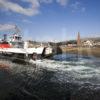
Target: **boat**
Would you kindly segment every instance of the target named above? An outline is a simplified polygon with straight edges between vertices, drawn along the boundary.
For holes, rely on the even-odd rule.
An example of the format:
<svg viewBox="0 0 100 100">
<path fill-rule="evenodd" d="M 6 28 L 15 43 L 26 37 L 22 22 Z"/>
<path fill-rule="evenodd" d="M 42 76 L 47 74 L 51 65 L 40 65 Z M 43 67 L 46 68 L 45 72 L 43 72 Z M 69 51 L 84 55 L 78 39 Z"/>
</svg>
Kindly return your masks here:
<svg viewBox="0 0 100 100">
<path fill-rule="evenodd" d="M 11 35 L 9 39 L 7 38 L 7 34 L 4 34 L 3 39 L 0 40 L 0 54 L 10 57 L 12 57 L 14 60 L 15 58 L 20 59 L 25 58 L 26 60 L 26 58 L 35 60 L 48 57 L 51 55 L 52 55 L 52 47 L 48 46 L 45 46 L 41 45 L 38 47 L 30 47 L 29 49 L 28 45 L 28 41 L 23 41 L 21 34 L 18 33 L 20 32 L 16 33 L 15 32 L 12 36 Z"/>
</svg>

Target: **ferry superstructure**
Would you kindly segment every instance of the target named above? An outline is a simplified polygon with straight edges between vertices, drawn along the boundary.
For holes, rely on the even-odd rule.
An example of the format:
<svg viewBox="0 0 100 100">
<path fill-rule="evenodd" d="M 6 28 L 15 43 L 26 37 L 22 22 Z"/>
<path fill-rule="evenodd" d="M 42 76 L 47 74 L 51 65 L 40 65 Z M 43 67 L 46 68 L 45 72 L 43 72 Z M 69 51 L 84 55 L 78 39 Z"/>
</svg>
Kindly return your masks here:
<svg viewBox="0 0 100 100">
<path fill-rule="evenodd" d="M 17 55 L 17 57 L 21 56 L 22 55 L 27 58 L 29 58 L 35 60 L 39 57 L 46 57 L 52 54 L 52 48 L 50 46 L 46 47 L 41 45 L 38 47 L 33 47 L 29 48 L 28 46 L 28 42 L 27 41 L 23 41 L 22 38 L 22 36 L 17 32 L 15 33 L 7 40 L 7 34 L 4 34 L 3 39 L 1 39 L 0 44 L 0 54 L 5 55 L 7 55 L 13 57 L 16 55 Z"/>
</svg>

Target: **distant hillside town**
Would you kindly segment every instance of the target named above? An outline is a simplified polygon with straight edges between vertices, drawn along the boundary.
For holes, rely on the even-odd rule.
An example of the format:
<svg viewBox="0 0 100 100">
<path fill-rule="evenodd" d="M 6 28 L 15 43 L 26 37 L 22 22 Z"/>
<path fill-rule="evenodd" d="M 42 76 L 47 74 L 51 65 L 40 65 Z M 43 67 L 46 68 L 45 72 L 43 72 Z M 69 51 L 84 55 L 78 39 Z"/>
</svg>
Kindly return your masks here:
<svg viewBox="0 0 100 100">
<path fill-rule="evenodd" d="M 59 42 L 54 43 L 56 42 L 41 42 L 28 40 L 29 46 L 30 47 L 37 47 L 41 45 L 45 46 L 49 46 L 47 45 L 52 46 L 57 46 L 70 47 L 100 47 L 100 37 L 92 38 L 81 38 L 80 33 L 78 32 L 76 40 L 71 40 Z"/>
</svg>

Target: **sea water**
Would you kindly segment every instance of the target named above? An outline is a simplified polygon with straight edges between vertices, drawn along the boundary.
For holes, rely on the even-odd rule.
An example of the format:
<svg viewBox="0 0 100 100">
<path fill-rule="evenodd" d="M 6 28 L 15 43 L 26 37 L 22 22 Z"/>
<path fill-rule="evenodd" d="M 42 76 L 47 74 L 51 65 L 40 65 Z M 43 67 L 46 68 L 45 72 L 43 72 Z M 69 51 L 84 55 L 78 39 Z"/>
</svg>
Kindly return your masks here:
<svg viewBox="0 0 100 100">
<path fill-rule="evenodd" d="M 21 64 L 16 63 L 6 60 L 1 59 L 0 63 L 1 62 L 9 66 L 9 68 L 5 69 L 0 69 L 0 100 L 99 100 L 100 96 L 100 58 L 96 58 L 92 56 L 85 56 L 74 54 L 58 54 L 60 55 L 55 55 L 49 59 L 46 59 L 34 61 L 30 60 L 29 63 Z"/>
</svg>

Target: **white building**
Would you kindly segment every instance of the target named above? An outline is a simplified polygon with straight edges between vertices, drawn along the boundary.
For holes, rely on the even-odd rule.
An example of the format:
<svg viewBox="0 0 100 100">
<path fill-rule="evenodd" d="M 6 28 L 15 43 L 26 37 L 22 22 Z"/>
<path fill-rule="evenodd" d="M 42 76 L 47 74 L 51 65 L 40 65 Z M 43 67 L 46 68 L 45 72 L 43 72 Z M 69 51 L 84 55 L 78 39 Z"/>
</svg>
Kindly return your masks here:
<svg viewBox="0 0 100 100">
<path fill-rule="evenodd" d="M 89 40 L 86 41 L 82 44 L 87 47 L 93 47 L 93 41 Z"/>
</svg>

